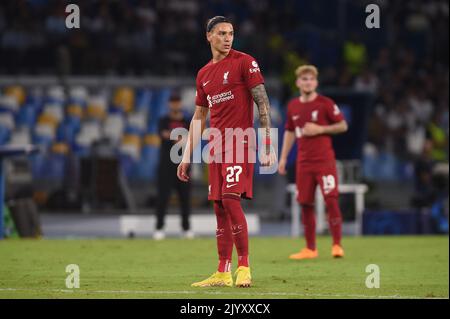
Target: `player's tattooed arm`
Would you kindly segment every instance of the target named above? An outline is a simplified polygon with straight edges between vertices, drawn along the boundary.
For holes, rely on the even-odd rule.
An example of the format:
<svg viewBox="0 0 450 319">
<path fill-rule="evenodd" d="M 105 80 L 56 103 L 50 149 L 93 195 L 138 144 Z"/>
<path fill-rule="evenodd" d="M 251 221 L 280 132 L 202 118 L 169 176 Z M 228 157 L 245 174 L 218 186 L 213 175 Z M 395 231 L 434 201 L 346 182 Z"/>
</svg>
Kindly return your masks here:
<svg viewBox="0 0 450 319">
<path fill-rule="evenodd" d="M 260 84 L 251 89 L 251 92 L 254 100 L 257 105 L 259 112 L 261 127 L 265 129 L 267 139 L 270 139 L 271 120 L 270 117 L 270 105 L 266 90 L 264 84 Z M 270 145 L 266 144 L 266 154 L 270 154 Z"/>
</svg>

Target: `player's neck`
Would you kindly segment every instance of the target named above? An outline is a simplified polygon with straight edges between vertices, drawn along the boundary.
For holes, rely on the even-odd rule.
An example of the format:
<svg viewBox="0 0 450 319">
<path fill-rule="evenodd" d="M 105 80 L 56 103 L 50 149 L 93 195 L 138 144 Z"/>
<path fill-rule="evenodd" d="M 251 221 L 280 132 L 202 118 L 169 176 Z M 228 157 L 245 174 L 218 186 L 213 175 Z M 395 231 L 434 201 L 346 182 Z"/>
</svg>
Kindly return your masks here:
<svg viewBox="0 0 450 319">
<path fill-rule="evenodd" d="M 226 58 L 231 51 L 228 51 L 228 53 L 224 53 L 214 49 L 212 49 L 212 61 L 213 63 L 217 63 L 221 61 Z"/>
<path fill-rule="evenodd" d="M 299 98 L 301 102 L 305 103 L 313 101 L 317 98 L 318 95 L 316 91 L 309 93 L 303 93 L 301 92 L 300 98 Z"/>
</svg>

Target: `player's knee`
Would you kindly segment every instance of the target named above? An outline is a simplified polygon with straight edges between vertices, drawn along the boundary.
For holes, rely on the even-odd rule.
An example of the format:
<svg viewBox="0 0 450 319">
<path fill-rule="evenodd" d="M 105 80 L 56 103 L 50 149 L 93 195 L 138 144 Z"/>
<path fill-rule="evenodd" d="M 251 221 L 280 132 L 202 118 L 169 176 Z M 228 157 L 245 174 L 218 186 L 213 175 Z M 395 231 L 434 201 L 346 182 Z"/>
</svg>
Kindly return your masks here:
<svg viewBox="0 0 450 319">
<path fill-rule="evenodd" d="M 304 207 L 313 207 L 314 209 L 315 202 L 314 198 L 308 198 L 308 196 L 301 196 L 303 197 L 298 196 L 297 199 L 298 204 L 303 208 Z"/>
<path fill-rule="evenodd" d="M 301 205 L 302 213 L 308 214 L 313 213 L 314 213 L 314 208 L 315 208 L 313 203 L 308 203 L 307 202 L 299 204 Z"/>
<path fill-rule="evenodd" d="M 315 218 L 314 205 L 308 204 L 304 204 L 300 206 L 302 207 L 302 209 L 301 220 L 304 225 L 310 225 L 313 223 L 315 223 Z"/>
<path fill-rule="evenodd" d="M 217 216 L 224 216 L 226 214 L 225 211 L 222 201 L 214 201 L 214 211 Z"/>
<path fill-rule="evenodd" d="M 232 227 L 243 227 L 244 224 L 246 224 L 246 220 L 241 204 L 241 200 L 240 196 L 232 195 L 225 195 L 225 193 L 222 197 L 222 200 L 225 211 L 229 214 L 232 225 Z"/>
<path fill-rule="evenodd" d="M 330 196 L 325 198 L 325 203 L 327 210 L 336 210 L 334 209 L 339 208 L 338 198 L 334 196 Z"/>
<path fill-rule="evenodd" d="M 336 197 L 329 197 L 325 199 L 326 206 L 328 214 L 328 218 L 331 220 L 335 220 L 337 223 L 340 219 L 341 221 L 341 212 L 339 206 L 338 198 Z"/>
</svg>

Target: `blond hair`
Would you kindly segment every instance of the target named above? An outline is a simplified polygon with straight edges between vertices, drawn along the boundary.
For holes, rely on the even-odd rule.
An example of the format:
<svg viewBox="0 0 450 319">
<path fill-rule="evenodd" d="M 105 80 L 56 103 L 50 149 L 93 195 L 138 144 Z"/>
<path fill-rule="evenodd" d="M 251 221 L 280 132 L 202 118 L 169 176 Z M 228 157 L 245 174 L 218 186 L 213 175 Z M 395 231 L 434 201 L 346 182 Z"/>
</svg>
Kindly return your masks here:
<svg viewBox="0 0 450 319">
<path fill-rule="evenodd" d="M 303 66 L 299 66 L 296 70 L 295 73 L 297 77 L 297 78 L 306 73 L 310 73 L 314 75 L 317 78 L 319 74 L 317 67 L 316 67 L 313 65 L 301 65 Z"/>
</svg>

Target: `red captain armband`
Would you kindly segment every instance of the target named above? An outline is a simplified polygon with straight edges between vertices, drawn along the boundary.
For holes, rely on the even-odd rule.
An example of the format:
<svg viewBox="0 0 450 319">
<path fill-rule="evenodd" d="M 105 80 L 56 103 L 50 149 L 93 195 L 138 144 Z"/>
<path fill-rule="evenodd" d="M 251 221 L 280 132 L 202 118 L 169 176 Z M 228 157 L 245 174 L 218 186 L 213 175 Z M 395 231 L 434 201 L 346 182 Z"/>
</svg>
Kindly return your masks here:
<svg viewBox="0 0 450 319">
<path fill-rule="evenodd" d="M 272 143 L 271 144 L 271 139 L 269 138 L 265 138 L 264 141 L 263 145 L 271 145 Z"/>
</svg>

